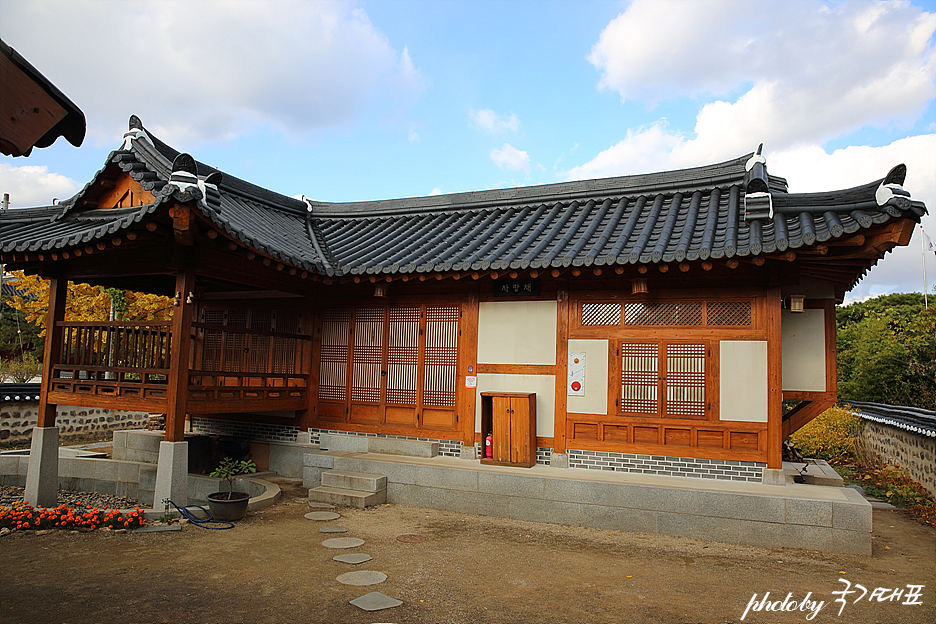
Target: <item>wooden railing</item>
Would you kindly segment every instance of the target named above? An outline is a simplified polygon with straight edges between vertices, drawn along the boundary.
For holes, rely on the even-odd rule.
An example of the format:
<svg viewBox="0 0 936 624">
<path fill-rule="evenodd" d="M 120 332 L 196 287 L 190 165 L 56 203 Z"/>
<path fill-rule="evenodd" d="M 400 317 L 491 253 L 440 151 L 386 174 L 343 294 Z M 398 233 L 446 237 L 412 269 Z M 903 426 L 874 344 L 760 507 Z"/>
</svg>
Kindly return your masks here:
<svg viewBox="0 0 936 624">
<path fill-rule="evenodd" d="M 62 330 L 62 361 L 51 365 L 51 391 L 56 394 L 63 393 L 104 397 L 114 397 L 129 401 L 150 400 L 165 401 L 170 362 L 171 321 L 138 322 L 111 321 L 107 322 L 69 322 L 57 323 Z"/>
<path fill-rule="evenodd" d="M 63 343 L 61 361 L 51 365 L 51 391 L 56 403 L 81 405 L 114 404 L 129 409 L 145 409 L 156 412 L 167 408 L 170 363 L 171 322 L 60 322 Z M 203 348 L 196 347 L 192 353 L 197 362 L 187 367 L 189 412 L 196 413 L 306 409 L 308 372 L 292 372 L 305 359 L 300 357 L 301 349 L 308 349 L 308 336 L 197 324 L 193 324 L 195 329 L 214 333 L 218 341 L 216 352 L 220 356 L 224 349 L 241 356 L 241 361 L 225 360 L 211 361 Z M 252 371 L 200 370 L 220 365 L 260 368 Z M 254 340 L 227 344 L 227 336 L 242 336 Z M 243 354 L 250 351 L 260 357 L 249 357 Z"/>
</svg>

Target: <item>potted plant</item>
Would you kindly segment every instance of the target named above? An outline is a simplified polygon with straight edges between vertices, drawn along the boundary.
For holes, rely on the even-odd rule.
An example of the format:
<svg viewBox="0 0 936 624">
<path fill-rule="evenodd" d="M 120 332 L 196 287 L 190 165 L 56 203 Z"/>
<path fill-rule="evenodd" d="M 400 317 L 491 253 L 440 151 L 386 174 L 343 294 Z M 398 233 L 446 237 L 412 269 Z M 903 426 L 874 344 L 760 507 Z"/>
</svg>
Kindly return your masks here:
<svg viewBox="0 0 936 624">
<path fill-rule="evenodd" d="M 232 490 L 235 478 L 243 474 L 256 473 L 256 464 L 251 460 L 235 460 L 230 457 L 224 457 L 215 470 L 210 473 L 211 477 L 226 479 L 229 485 L 228 491 L 220 491 L 207 495 L 209 510 L 215 520 L 234 521 L 241 519 L 246 514 L 249 501 L 249 493 Z"/>
</svg>

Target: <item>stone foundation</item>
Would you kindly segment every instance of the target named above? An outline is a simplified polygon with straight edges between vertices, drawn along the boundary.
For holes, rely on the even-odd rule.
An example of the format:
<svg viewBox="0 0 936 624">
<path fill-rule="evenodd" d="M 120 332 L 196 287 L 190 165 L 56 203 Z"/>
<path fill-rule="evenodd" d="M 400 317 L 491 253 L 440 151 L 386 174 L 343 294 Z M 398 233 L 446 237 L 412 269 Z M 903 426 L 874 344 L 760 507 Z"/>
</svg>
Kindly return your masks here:
<svg viewBox="0 0 936 624">
<path fill-rule="evenodd" d="M 65 406 L 58 406 L 55 426 L 59 428 L 59 437 L 62 442 L 102 435 L 117 429 L 131 429 L 141 427 L 147 422 L 149 415 L 145 412 Z M 38 420 L 38 401 L 4 401 L 0 406 L 0 448 L 15 445 L 29 444 Z"/>
</svg>

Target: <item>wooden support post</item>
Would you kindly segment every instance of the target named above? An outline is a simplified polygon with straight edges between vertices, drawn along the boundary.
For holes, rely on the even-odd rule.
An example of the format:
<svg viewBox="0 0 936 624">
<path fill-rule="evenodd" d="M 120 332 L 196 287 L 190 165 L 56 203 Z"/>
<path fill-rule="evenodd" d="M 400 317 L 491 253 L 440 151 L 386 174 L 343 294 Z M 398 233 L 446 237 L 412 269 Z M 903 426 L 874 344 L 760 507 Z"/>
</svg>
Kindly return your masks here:
<svg viewBox="0 0 936 624">
<path fill-rule="evenodd" d="M 558 285 L 557 300 L 557 322 L 555 379 L 553 453 L 566 453 L 567 401 L 567 392 L 566 388 L 568 356 L 569 322 L 570 311 L 568 284 L 564 281 Z"/>
<path fill-rule="evenodd" d="M 48 309 L 46 323 L 46 333 L 43 353 L 44 373 L 41 380 L 41 390 L 37 421 L 37 427 L 54 427 L 56 418 L 56 405 L 48 403 L 48 396 L 53 384 L 53 366 L 60 363 L 63 349 L 63 329 L 60 324 L 64 321 L 67 295 L 67 280 L 63 278 L 53 277 L 50 281 Z"/>
<path fill-rule="evenodd" d="M 165 442 L 179 442 L 184 440 L 184 429 L 188 395 L 188 388 L 192 341 L 191 335 L 195 304 L 191 299 L 190 294 L 195 292 L 195 276 L 193 271 L 186 271 L 176 275 L 176 306 L 173 311 L 172 332 L 170 350 L 170 367 L 167 397 L 168 409 L 166 417 Z"/>
<path fill-rule="evenodd" d="M 457 401 L 456 409 L 459 420 L 459 428 L 463 445 L 470 447 L 474 445 L 475 435 L 476 389 L 466 387 L 464 376 L 478 376 L 477 355 L 479 307 L 479 294 L 477 286 L 473 285 L 469 290 L 467 301 L 460 306 L 462 314 L 459 325 L 461 335 L 459 341 L 459 368 L 462 373 L 458 379 L 459 388 L 456 393 Z M 472 372 L 468 372 L 468 366 L 472 367 Z"/>
<path fill-rule="evenodd" d="M 782 447 L 783 437 L 782 433 L 783 421 L 781 320 L 781 313 L 782 295 L 779 287 L 770 287 L 767 292 L 767 370 L 768 382 L 767 447 L 767 469 L 782 469 Z"/>
</svg>

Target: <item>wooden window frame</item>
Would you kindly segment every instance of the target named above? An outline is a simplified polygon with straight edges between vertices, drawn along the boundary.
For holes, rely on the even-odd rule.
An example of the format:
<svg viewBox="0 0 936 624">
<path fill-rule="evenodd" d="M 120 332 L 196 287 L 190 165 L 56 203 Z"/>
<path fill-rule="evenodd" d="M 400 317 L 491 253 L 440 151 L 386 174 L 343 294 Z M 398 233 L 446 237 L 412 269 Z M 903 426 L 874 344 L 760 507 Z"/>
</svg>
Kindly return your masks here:
<svg viewBox="0 0 936 624">
<path fill-rule="evenodd" d="M 663 338 L 647 338 L 638 335 L 619 337 L 609 341 L 608 398 L 608 418 L 620 417 L 671 420 L 708 421 L 717 420 L 719 412 L 716 408 L 718 373 L 717 341 L 703 339 Z M 668 390 L 674 387 L 668 383 L 667 360 L 670 346 L 677 347 L 681 345 L 698 345 L 704 348 L 703 393 L 703 414 L 667 414 Z M 656 378 L 655 395 L 656 412 L 623 411 L 622 384 L 623 370 L 622 356 L 625 344 L 636 345 L 655 345 L 657 367 L 654 374 Z"/>
</svg>

